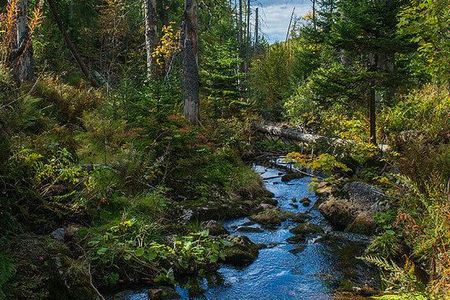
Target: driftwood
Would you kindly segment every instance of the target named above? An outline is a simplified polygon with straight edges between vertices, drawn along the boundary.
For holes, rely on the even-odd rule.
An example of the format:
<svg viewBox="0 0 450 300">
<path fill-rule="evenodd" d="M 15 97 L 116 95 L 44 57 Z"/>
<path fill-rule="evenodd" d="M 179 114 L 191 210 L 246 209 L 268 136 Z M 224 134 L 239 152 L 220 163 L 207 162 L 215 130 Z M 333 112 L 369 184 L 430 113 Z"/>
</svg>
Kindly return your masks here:
<svg viewBox="0 0 450 300">
<path fill-rule="evenodd" d="M 296 141 L 303 142 L 309 144 L 315 144 L 320 142 L 324 142 L 333 145 L 339 145 L 354 144 L 355 141 L 337 138 L 332 138 L 319 135 L 312 134 L 300 132 L 298 129 L 281 126 L 257 123 L 252 126 L 258 132 L 283 138 Z M 382 152 L 386 152 L 390 150 L 390 146 L 386 145 L 379 144 L 378 147 Z"/>
</svg>

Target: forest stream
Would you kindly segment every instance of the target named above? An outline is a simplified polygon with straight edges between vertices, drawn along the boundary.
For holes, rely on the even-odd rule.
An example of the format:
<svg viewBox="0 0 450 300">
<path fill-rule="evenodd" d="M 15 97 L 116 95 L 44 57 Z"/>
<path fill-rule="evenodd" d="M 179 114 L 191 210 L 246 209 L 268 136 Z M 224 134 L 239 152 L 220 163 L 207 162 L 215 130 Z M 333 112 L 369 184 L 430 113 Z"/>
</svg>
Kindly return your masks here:
<svg viewBox="0 0 450 300">
<path fill-rule="evenodd" d="M 306 213 L 310 219 L 309 223 L 322 227 L 323 233 L 309 234 L 305 240 L 293 243 L 287 240 L 295 235 L 289 231 L 298 224 L 290 221 L 286 221 L 276 228 L 266 228 L 254 223 L 247 218 L 240 218 L 227 221 L 223 224 L 231 235 L 245 235 L 254 242 L 262 246 L 257 259 L 249 265 L 238 268 L 224 265 L 219 270 L 221 280 L 213 284 L 204 279 L 202 283 L 204 294 L 200 296 L 190 297 L 188 289 L 178 286 L 177 291 L 182 299 L 225 299 L 229 300 L 248 299 L 335 299 L 337 290 L 359 290 L 355 286 L 373 287 L 379 285 L 377 272 L 362 261 L 356 258 L 362 255 L 369 240 L 366 236 L 334 231 L 316 208 L 317 196 L 308 188 L 312 177 L 305 177 L 284 182 L 280 179 L 286 174 L 283 164 L 279 158 L 277 162 L 279 167 L 267 167 L 256 163 L 253 168 L 262 178 L 267 189 L 274 194 L 274 198 L 278 201 L 278 207 L 282 210 L 295 213 Z M 147 288 L 142 290 L 122 292 L 113 299 L 141 300 L 149 299 Z M 311 199 L 311 203 L 306 206 L 299 201 L 305 198 Z M 352 296 L 346 299 L 356 299 Z"/>
</svg>

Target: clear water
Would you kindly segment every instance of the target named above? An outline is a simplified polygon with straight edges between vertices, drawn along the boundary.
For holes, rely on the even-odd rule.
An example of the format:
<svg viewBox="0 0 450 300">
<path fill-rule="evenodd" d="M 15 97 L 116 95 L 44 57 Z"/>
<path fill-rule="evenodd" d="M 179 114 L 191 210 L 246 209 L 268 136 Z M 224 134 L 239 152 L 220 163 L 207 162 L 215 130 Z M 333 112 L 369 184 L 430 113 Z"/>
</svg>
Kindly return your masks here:
<svg viewBox="0 0 450 300">
<path fill-rule="evenodd" d="M 262 232 L 239 232 L 239 226 L 250 223 L 247 218 L 236 219 L 226 222 L 225 226 L 231 235 L 244 235 L 250 238 L 253 242 L 266 245 L 266 248 L 260 250 L 258 258 L 250 265 L 240 268 L 228 266 L 222 266 L 218 272 L 222 280 L 220 284 L 209 284 L 205 278 L 202 283 L 202 287 L 205 291 L 203 295 L 189 298 L 189 291 L 180 286 L 176 288 L 182 299 L 225 299 L 229 300 L 254 299 L 313 299 L 317 300 L 326 299 L 332 299 L 335 290 L 344 282 L 352 281 L 360 284 L 366 282 L 372 285 L 376 280 L 377 274 L 364 263 L 356 258 L 361 255 L 368 239 L 364 236 L 344 233 L 332 232 L 330 227 L 315 207 L 316 196 L 307 188 L 311 179 L 307 177 L 293 180 L 287 183 L 281 182 L 281 176 L 286 173 L 277 169 L 260 166 L 254 166 L 255 171 L 261 175 L 268 190 L 274 193 L 274 198 L 279 201 L 279 207 L 284 210 L 294 212 L 307 212 L 311 217 L 311 223 L 322 226 L 326 232 L 327 238 L 319 236 L 310 236 L 304 244 L 288 244 L 285 240 L 293 235 L 288 230 L 297 224 L 286 221 L 279 228 L 270 230 L 262 228 Z M 123 293 L 120 298 L 131 300 L 148 300 L 146 290 Z M 307 197 L 313 201 L 307 208 L 300 204 L 298 208 L 291 206 L 292 198 L 299 199 Z M 256 228 L 261 228 L 256 224 L 251 224 Z"/>
</svg>

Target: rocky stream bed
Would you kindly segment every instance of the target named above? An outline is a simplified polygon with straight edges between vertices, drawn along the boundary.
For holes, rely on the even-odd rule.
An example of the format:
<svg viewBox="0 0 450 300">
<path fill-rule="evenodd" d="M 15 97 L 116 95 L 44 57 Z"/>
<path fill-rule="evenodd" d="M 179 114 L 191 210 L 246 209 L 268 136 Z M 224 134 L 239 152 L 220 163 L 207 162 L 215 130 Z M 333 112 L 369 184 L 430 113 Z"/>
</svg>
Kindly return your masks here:
<svg viewBox="0 0 450 300">
<path fill-rule="evenodd" d="M 189 290 L 179 285 L 173 298 L 186 299 L 313 299 L 354 299 L 369 294 L 379 286 L 378 272 L 357 257 L 362 256 L 369 240 L 368 236 L 352 233 L 335 231 L 318 210 L 317 205 L 318 197 L 309 190 L 310 177 L 295 178 L 290 180 L 282 180 L 286 172 L 282 166 L 269 168 L 255 163 L 254 170 L 260 174 L 267 190 L 273 193 L 278 205 L 256 216 L 227 220 L 223 225 L 231 236 L 244 236 L 260 246 L 259 255 L 253 262 L 238 267 L 223 265 L 215 276 L 202 280 L 201 287 L 204 291 L 201 295 L 191 296 Z M 148 287 L 136 290 L 123 292 L 110 298 L 112 299 L 145 300 L 152 298 Z M 285 216 L 296 216 L 295 218 Z"/>
</svg>

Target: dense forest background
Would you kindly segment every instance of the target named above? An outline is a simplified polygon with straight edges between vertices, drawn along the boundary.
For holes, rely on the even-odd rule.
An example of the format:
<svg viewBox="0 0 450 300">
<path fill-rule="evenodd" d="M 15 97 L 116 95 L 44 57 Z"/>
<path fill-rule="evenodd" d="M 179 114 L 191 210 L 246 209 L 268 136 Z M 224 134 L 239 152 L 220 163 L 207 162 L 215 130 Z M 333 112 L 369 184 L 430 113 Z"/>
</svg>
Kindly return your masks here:
<svg viewBox="0 0 450 300">
<path fill-rule="evenodd" d="M 319 170 L 329 170 L 329 183 L 344 177 L 379 185 L 390 199 L 389 209 L 376 216 L 377 228 L 366 258 L 382 269 L 387 296 L 444 299 L 450 291 L 450 121 L 450 3 L 446 0 L 313 0 L 313 11 L 292 22 L 287 41 L 269 45 L 262 36 L 253 3 L 222 0 L 147 0 L 143 1 L 121 0 L 7 0 L 0 1 L 0 299 L 93 299 L 121 285 L 144 283 L 173 285 L 184 274 L 202 274 L 216 267 L 231 244 L 204 231 L 203 221 L 245 214 L 264 193 L 260 179 L 245 162 L 266 151 L 293 152 L 276 143 L 256 139 L 252 124 L 264 122 L 283 123 L 309 133 L 355 141 L 350 146 L 335 148 L 317 145 L 315 154 L 295 156 L 297 161 Z M 383 154 L 377 144 L 388 144 L 391 150 Z M 186 211 L 194 212 L 194 218 L 183 223 L 184 218 Z M 55 238 L 63 227 L 63 244 Z"/>
</svg>

